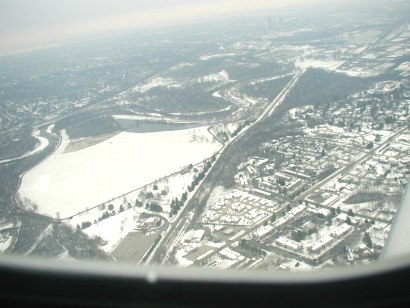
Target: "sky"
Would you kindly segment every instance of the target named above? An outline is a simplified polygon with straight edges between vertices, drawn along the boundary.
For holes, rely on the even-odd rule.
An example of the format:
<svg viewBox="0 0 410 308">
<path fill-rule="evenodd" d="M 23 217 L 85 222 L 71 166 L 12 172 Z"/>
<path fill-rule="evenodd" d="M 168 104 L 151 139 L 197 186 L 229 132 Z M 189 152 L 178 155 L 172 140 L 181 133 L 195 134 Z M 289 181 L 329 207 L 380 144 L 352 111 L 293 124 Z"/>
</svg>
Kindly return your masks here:
<svg viewBox="0 0 410 308">
<path fill-rule="evenodd" d="M 282 8 L 288 6 L 297 5 L 308 2 L 317 2 L 317 0 L 289 0 L 285 1 L 277 0 L 153 0 L 146 1 L 133 0 L 0 0 L 0 50 L 29 47 L 30 46 L 50 44 L 61 40 L 121 30 L 136 29 L 151 26 L 173 24 L 173 23 L 194 21 L 203 18 L 225 14 L 270 8 Z"/>
</svg>

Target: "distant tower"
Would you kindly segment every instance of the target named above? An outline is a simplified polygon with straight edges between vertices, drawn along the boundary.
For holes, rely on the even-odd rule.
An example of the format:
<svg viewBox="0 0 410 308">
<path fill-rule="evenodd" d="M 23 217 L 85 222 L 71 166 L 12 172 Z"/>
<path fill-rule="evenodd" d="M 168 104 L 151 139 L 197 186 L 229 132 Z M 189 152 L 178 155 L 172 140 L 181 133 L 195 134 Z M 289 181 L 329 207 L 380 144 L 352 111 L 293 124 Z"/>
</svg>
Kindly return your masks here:
<svg viewBox="0 0 410 308">
<path fill-rule="evenodd" d="M 272 30 L 273 28 L 273 19 L 271 15 L 268 15 L 267 18 L 267 28 L 268 30 Z"/>
</svg>

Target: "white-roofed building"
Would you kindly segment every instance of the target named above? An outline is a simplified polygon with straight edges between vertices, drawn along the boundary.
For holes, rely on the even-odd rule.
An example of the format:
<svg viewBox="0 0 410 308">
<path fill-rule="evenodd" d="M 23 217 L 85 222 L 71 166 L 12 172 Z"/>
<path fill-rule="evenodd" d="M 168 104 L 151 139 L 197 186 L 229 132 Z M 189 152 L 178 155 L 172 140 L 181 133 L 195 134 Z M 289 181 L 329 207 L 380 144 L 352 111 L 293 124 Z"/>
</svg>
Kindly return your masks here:
<svg viewBox="0 0 410 308">
<path fill-rule="evenodd" d="M 292 240 L 282 236 L 275 241 L 276 245 L 295 252 L 301 250 L 302 246 L 303 248 L 302 244 Z"/>
<path fill-rule="evenodd" d="M 198 243 L 202 241 L 200 240 L 202 240 L 205 233 L 205 230 L 199 229 L 201 230 L 195 230 L 192 235 L 191 240 L 192 242 L 196 242 Z"/>
<path fill-rule="evenodd" d="M 340 238 L 341 237 L 347 233 L 351 230 L 352 230 L 352 226 L 347 224 L 348 223 L 343 223 L 343 224 L 332 230 L 331 235 L 336 238 Z"/>
<path fill-rule="evenodd" d="M 225 248 L 218 252 L 221 256 L 227 259 L 234 260 L 239 260 L 245 258 L 242 255 L 237 252 L 234 251 L 228 247 Z"/>
<path fill-rule="evenodd" d="M 334 240 L 334 238 L 327 234 L 328 235 L 326 235 L 322 237 L 312 245 L 309 248 L 310 251 L 316 253 L 320 252 L 322 250 L 330 245 Z"/>
<path fill-rule="evenodd" d="M 254 236 L 259 239 L 260 239 L 264 236 L 270 232 L 274 229 L 274 227 L 270 225 L 266 225 L 266 226 L 259 227 L 254 233 Z"/>
</svg>

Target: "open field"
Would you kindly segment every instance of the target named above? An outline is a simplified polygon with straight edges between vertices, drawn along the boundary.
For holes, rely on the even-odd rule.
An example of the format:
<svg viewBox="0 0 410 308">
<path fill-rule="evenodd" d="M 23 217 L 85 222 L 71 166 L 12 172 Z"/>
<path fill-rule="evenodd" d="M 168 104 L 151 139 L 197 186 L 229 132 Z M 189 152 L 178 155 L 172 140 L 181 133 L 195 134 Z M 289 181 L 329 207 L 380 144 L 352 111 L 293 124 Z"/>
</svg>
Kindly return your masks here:
<svg viewBox="0 0 410 308">
<path fill-rule="evenodd" d="M 207 131 L 207 127 L 200 128 L 139 134 L 135 133 L 123 132 L 98 144 L 74 152 L 64 153 L 66 147 L 69 142 L 68 137 L 63 134 L 63 141 L 59 149 L 47 159 L 27 173 L 23 178 L 19 193 L 22 198 L 27 198 L 38 204 L 38 211 L 55 217 L 64 218 L 120 195 L 177 171 L 190 164 L 195 164 L 212 155 L 218 150 L 220 146 Z"/>
</svg>

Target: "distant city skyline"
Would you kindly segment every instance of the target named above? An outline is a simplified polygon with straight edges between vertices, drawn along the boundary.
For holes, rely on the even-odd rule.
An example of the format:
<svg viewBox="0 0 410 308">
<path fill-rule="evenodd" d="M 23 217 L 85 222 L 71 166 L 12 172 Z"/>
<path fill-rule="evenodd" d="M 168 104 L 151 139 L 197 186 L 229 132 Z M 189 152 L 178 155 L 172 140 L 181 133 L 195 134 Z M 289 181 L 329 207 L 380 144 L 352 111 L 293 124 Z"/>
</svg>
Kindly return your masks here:
<svg viewBox="0 0 410 308">
<path fill-rule="evenodd" d="M 242 0 L 224 0 L 220 1 L 210 0 L 174 0 L 168 1 L 158 0 L 147 3 L 132 1 L 123 1 L 119 2 L 110 0 L 97 1 L 93 0 L 89 1 L 66 0 L 56 1 L 45 0 L 35 1 L 16 0 L 16 1 L 2 0 L 0 4 L 1 11 L 0 26 L 0 50 L 9 50 L 30 48 L 34 49 L 57 43 L 63 40 L 120 30 L 124 30 L 142 27 L 173 24 L 180 22 L 191 22 L 199 19 L 231 13 L 283 7 L 318 2 L 319 0 L 304 1 L 300 0 L 281 1 L 257 0 L 251 2 Z"/>
</svg>

